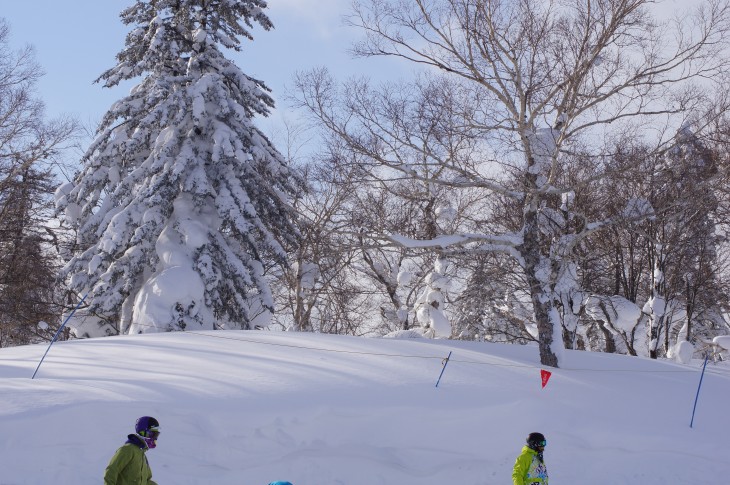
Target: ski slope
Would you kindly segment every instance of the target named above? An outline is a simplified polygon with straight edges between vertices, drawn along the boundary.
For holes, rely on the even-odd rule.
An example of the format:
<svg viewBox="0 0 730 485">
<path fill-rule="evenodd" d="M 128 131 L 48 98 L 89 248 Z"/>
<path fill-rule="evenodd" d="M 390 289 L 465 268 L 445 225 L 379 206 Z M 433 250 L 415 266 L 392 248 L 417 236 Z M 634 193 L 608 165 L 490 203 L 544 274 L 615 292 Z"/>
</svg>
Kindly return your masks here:
<svg viewBox="0 0 730 485">
<path fill-rule="evenodd" d="M 567 351 L 562 369 L 556 369 L 544 390 L 541 386 L 537 347 L 422 339 L 383 339 L 257 331 L 213 331 L 151 334 L 59 342 L 54 344 L 34 379 L 30 379 L 47 346 L 40 345 L 0 349 L 0 485 L 99 484 L 109 458 L 126 439 L 139 415 L 152 415 L 160 421 L 162 433 L 157 447 L 147 454 L 158 485 L 210 484 L 265 485 L 274 480 L 289 480 L 295 485 L 486 485 L 511 483 L 511 467 L 529 431 L 541 431 L 549 439 L 545 454 L 551 484 L 646 485 L 730 483 L 729 447 L 730 365 L 709 363 L 703 381 L 692 429 L 689 425 L 703 361 L 688 365 L 616 355 Z M 444 370 L 442 361 L 451 351 L 453 355 Z"/>
</svg>

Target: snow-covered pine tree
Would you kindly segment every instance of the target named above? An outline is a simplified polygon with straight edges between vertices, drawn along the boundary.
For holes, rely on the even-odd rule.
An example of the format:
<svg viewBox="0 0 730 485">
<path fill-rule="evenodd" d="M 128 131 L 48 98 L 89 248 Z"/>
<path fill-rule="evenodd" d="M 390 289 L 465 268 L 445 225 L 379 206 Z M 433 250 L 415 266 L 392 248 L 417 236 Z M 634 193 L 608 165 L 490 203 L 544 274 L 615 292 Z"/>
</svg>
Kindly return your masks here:
<svg viewBox="0 0 730 485">
<path fill-rule="evenodd" d="M 241 51 L 240 38 L 253 39 L 249 29 L 257 22 L 265 31 L 273 27 L 264 12 L 265 0 L 140 0 L 120 14 L 123 22 L 132 27 L 123 50 L 117 55 L 118 65 L 99 76 L 105 87 L 142 76 L 142 81 L 109 109 L 102 121 L 96 138 L 83 157 L 83 168 L 73 182 L 57 191 L 57 207 L 78 230 L 78 249 L 62 271 L 77 292 L 89 292 L 90 311 L 118 324 L 121 334 L 203 328 L 247 328 L 251 326 L 252 308 L 271 310 L 273 306 L 263 262 L 285 258 L 284 246 L 294 242 L 293 210 L 287 200 L 301 185 L 301 180 L 252 121 L 255 115 L 267 115 L 274 104 L 264 83 L 248 76 L 222 54 L 220 47 Z"/>
</svg>

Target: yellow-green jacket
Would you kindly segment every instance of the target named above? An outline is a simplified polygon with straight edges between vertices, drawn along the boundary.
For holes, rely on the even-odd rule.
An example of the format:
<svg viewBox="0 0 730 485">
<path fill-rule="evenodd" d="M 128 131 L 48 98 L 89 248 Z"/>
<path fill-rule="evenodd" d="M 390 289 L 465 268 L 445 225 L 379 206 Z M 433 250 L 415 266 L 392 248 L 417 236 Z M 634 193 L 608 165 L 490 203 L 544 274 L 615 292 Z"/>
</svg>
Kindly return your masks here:
<svg viewBox="0 0 730 485">
<path fill-rule="evenodd" d="M 521 454 L 517 458 L 514 465 L 512 477 L 513 481 L 513 485 L 548 485 L 548 475 L 546 465 L 540 458 L 537 452 L 527 446 L 523 446 Z"/>
<path fill-rule="evenodd" d="M 104 478 L 104 485 L 157 485 L 151 478 L 152 476 L 151 469 L 145 455 L 146 448 L 143 442 L 134 435 L 129 435 L 129 441 L 119 448 L 110 461 L 105 471 Z"/>
</svg>

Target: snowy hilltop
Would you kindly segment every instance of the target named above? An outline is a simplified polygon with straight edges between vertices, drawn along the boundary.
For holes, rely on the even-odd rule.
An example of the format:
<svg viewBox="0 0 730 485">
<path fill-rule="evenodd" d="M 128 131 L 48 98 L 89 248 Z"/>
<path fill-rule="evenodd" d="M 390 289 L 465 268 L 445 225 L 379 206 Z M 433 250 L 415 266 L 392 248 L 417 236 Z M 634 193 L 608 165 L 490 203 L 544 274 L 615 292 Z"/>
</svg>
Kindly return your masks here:
<svg viewBox="0 0 730 485">
<path fill-rule="evenodd" d="M 485 485 L 509 483 L 512 467 L 528 433 L 540 430 L 548 439 L 545 456 L 552 484 L 715 484 L 729 473 L 724 426 L 730 394 L 730 366 L 725 362 L 707 364 L 692 429 L 689 425 L 703 361 L 686 364 L 609 354 L 566 351 L 563 369 L 555 369 L 545 388 L 541 387 L 539 357 L 534 347 L 427 339 L 384 339 L 255 331 L 207 331 L 163 333 L 58 342 L 52 347 L 34 379 L 30 378 L 46 348 L 45 344 L 0 349 L 0 450 L 3 485 L 46 485 L 50 483 L 99 483 L 110 457 L 132 431 L 137 417 L 151 414 L 160 421 L 161 436 L 155 449 L 146 453 L 158 484 L 264 485 L 276 480 L 289 480 L 295 485 L 437 485 L 452 484 Z M 444 369 L 444 358 L 451 352 L 451 358 Z"/>
</svg>

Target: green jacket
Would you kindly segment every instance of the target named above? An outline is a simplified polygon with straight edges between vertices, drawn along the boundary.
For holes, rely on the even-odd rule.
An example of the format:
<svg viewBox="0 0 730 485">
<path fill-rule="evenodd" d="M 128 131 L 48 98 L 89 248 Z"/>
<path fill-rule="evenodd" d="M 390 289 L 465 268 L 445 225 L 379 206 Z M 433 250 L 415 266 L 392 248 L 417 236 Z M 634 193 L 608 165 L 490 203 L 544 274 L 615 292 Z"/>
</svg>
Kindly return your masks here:
<svg viewBox="0 0 730 485">
<path fill-rule="evenodd" d="M 104 478 L 104 485 L 158 485 L 151 478 L 152 476 L 151 469 L 145 455 L 146 450 L 134 443 L 128 442 L 119 448 L 111 459 L 105 471 Z M 130 441 L 137 437 L 130 435 Z"/>
<path fill-rule="evenodd" d="M 537 452 L 527 446 L 523 446 L 521 454 L 517 458 L 514 465 L 512 477 L 513 481 L 513 485 L 548 485 L 548 475 L 546 465 L 540 458 Z"/>
</svg>

